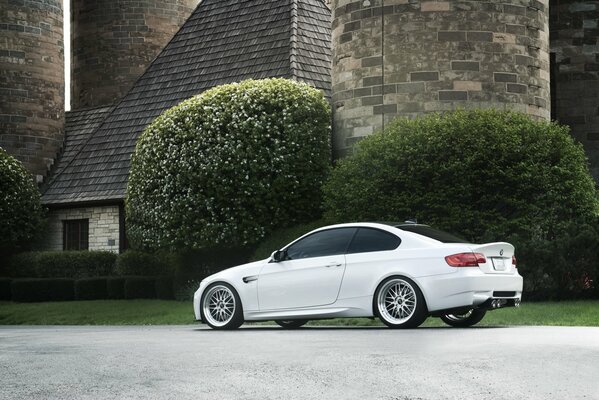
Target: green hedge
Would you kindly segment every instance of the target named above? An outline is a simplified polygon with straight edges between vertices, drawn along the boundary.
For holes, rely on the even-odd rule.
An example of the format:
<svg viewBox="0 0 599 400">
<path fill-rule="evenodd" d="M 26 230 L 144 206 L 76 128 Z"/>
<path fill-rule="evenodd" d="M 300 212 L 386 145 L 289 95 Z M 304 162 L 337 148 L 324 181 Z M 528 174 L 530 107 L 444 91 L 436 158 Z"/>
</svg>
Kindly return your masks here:
<svg viewBox="0 0 599 400">
<path fill-rule="evenodd" d="M 148 277 L 128 277 L 125 281 L 124 288 L 124 299 L 156 299 L 156 279 Z"/>
<path fill-rule="evenodd" d="M 107 280 L 107 299 L 125 299 L 125 293 L 124 289 L 126 278 L 122 277 L 108 277 Z"/>
<path fill-rule="evenodd" d="M 461 235 L 472 241 L 501 240 L 512 234 L 550 240 L 562 231 L 571 221 L 592 220 L 597 215 L 599 208 L 594 180 L 590 175 L 582 146 L 574 141 L 565 126 L 534 120 L 521 113 L 492 110 L 474 110 L 427 116 L 413 120 L 398 118 L 382 132 L 369 136 L 357 144 L 352 155 L 340 161 L 324 187 L 326 216 L 333 221 L 403 221 L 409 218 Z"/>
<path fill-rule="evenodd" d="M 127 191 L 126 208 L 129 239 L 135 248 L 164 249 L 193 249 L 253 245 L 275 228 L 313 219 L 321 213 L 321 186 L 330 166 L 330 107 L 322 92 L 306 84 L 284 79 L 251 80 L 215 87 L 168 110 L 152 122 L 139 138 L 132 158 Z"/>
<path fill-rule="evenodd" d="M 103 300 L 108 298 L 107 283 L 107 278 L 88 278 L 75 281 L 75 300 Z"/>
<path fill-rule="evenodd" d="M 12 301 L 19 302 L 34 302 L 57 301 L 66 301 L 74 299 L 74 279 L 69 279 L 52 278 L 54 279 L 16 279 L 11 282 L 11 289 Z"/>
<path fill-rule="evenodd" d="M 10 301 L 12 296 L 11 295 L 11 282 L 12 280 L 8 278 L 0 278 L 0 301 Z"/>
<path fill-rule="evenodd" d="M 12 277 L 43 278 L 86 278 L 108 276 L 114 273 L 117 256 L 115 253 L 106 251 L 45 251 L 43 252 L 30 252 L 18 254 L 11 258 L 9 272 Z"/>
<path fill-rule="evenodd" d="M 175 265 L 174 256 L 166 253 L 152 253 L 130 250 L 119 255 L 116 264 L 115 273 L 122 276 L 173 276 L 175 269 Z"/>
<path fill-rule="evenodd" d="M 44 211 L 41 205 L 41 195 L 33 178 L 20 161 L 11 156 L 0 147 L 0 258 L 4 258 L 20 250 L 21 251 L 27 247 L 41 229 L 44 221 Z"/>
<path fill-rule="evenodd" d="M 168 277 L 157 277 L 155 283 L 155 288 L 156 298 L 164 300 L 170 300 L 174 299 L 174 282 L 172 278 Z"/>
</svg>

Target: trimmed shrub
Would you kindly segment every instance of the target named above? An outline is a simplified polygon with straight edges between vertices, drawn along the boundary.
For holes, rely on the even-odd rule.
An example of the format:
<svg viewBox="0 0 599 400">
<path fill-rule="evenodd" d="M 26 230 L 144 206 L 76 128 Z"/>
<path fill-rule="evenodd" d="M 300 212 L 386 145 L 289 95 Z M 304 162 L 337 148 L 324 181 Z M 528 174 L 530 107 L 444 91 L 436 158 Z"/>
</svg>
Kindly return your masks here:
<svg viewBox="0 0 599 400">
<path fill-rule="evenodd" d="M 266 79 L 219 86 L 183 102 L 162 114 L 140 135 L 132 159 L 127 192 L 126 208 L 129 239 L 134 247 L 150 249 L 192 249 L 246 246 L 257 242 L 274 228 L 314 219 L 320 214 L 321 186 L 330 164 L 330 108 L 322 93 L 306 84 L 283 79 Z"/>
<path fill-rule="evenodd" d="M 155 283 L 155 291 L 157 299 L 170 300 L 174 300 L 174 283 L 172 278 L 168 277 L 157 277 Z"/>
<path fill-rule="evenodd" d="M 303 235 L 313 230 L 321 227 L 327 225 L 326 221 L 322 220 L 318 220 L 309 223 L 296 225 L 292 227 L 275 230 L 272 234 L 268 235 L 260 244 L 254 253 L 251 259 L 254 261 L 262 260 L 269 257 L 273 251 L 278 250 Z"/>
<path fill-rule="evenodd" d="M 137 277 L 127 277 L 125 281 L 124 288 L 124 299 L 156 299 L 156 289 L 155 278 L 147 277 Z"/>
<path fill-rule="evenodd" d="M 516 246 L 519 273 L 524 277 L 524 294 L 527 299 L 536 300 L 555 300 L 583 298 L 599 298 L 599 223 L 590 224 L 582 222 L 571 224 L 553 239 L 530 239 L 522 238 L 516 235 L 507 240 Z"/>
<path fill-rule="evenodd" d="M 48 278 L 60 277 L 77 278 L 87 278 L 111 275 L 114 271 L 117 255 L 114 253 L 106 251 L 50 251 L 46 252 L 31 252 L 18 254 L 11 258 L 10 273 L 12 277 L 25 277 Z"/>
<path fill-rule="evenodd" d="M 132 275 L 139 276 L 172 276 L 174 273 L 174 263 L 171 256 L 166 254 L 155 254 L 133 250 L 129 250 L 119 255 L 116 262 L 115 273 L 122 276 Z"/>
<path fill-rule="evenodd" d="M 64 301 L 73 300 L 74 296 L 74 279 L 56 279 L 16 279 L 11 282 L 11 288 L 12 300 L 16 302 L 33 302 L 56 301 Z"/>
<path fill-rule="evenodd" d="M 421 222 L 464 236 L 470 240 L 503 240 L 510 235 L 517 234 L 525 238 L 552 239 L 572 221 L 589 220 L 598 214 L 597 192 L 581 145 L 574 142 L 566 127 L 551 123 L 533 120 L 525 114 L 492 110 L 475 110 L 431 115 L 413 120 L 402 118 L 395 120 L 385 131 L 366 138 L 357 144 L 353 155 L 341 160 L 324 186 L 326 217 L 336 221 L 399 221 L 416 217 Z"/>
<path fill-rule="evenodd" d="M 0 193 L 3 193 L 0 197 L 0 226 L 0 258 L 4 258 L 11 254 L 28 246 L 42 226 L 44 215 L 40 200 L 41 196 L 37 186 L 31 175 L 19 161 L 0 148 Z"/>
<path fill-rule="evenodd" d="M 11 299 L 11 282 L 12 280 L 8 278 L 0 278 L 0 301 L 10 301 Z"/>
<path fill-rule="evenodd" d="M 102 300 L 108 298 L 107 285 L 107 278 L 88 278 L 75 281 L 75 300 Z"/>
<path fill-rule="evenodd" d="M 107 299 L 125 299 L 124 289 L 126 278 L 120 277 L 108 277 L 107 280 Z"/>
</svg>

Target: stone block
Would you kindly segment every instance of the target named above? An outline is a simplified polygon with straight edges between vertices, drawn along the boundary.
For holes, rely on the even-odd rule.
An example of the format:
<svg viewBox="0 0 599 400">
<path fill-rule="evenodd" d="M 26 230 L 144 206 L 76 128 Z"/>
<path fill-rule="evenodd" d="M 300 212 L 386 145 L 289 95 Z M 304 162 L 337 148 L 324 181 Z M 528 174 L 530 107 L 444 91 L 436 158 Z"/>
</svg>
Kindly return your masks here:
<svg viewBox="0 0 599 400">
<path fill-rule="evenodd" d="M 448 90 L 442 90 L 444 91 L 439 91 L 439 101 L 443 101 L 468 100 L 468 92 L 466 91 Z"/>
<path fill-rule="evenodd" d="M 451 69 L 454 70 L 477 71 L 481 70 L 480 69 L 480 63 L 477 61 L 451 61 Z"/>
<path fill-rule="evenodd" d="M 450 3 L 447 1 L 422 1 L 420 10 L 423 12 L 438 12 L 449 11 L 450 9 Z"/>
<path fill-rule="evenodd" d="M 482 89 L 482 84 L 481 82 L 473 81 L 454 81 L 453 84 L 453 89 L 457 91 L 481 91 Z"/>
<path fill-rule="evenodd" d="M 437 34 L 437 40 L 441 42 L 449 42 L 466 41 L 466 32 L 460 31 L 439 31 Z"/>
<path fill-rule="evenodd" d="M 493 41 L 494 37 L 494 36 L 493 32 L 468 31 L 467 34 L 467 40 L 471 42 L 489 42 Z"/>
<path fill-rule="evenodd" d="M 412 82 L 421 81 L 435 81 L 439 80 L 439 72 L 437 71 L 423 71 L 419 72 L 411 72 L 410 75 L 410 79 Z"/>
<path fill-rule="evenodd" d="M 528 90 L 528 89 L 527 85 L 514 83 L 508 83 L 507 86 L 507 92 L 514 93 L 526 94 Z"/>
</svg>

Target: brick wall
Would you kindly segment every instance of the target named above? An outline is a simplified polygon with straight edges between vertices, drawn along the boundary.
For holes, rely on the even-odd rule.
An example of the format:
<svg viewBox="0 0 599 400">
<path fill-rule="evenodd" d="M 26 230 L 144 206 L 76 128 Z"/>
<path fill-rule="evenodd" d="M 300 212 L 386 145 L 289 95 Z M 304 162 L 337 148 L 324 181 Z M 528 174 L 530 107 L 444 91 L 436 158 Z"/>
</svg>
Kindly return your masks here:
<svg viewBox="0 0 599 400">
<path fill-rule="evenodd" d="M 89 219 L 89 250 L 105 250 L 118 252 L 120 244 L 119 239 L 119 205 L 111 206 L 93 207 L 53 210 L 49 214 L 47 230 L 45 234 L 45 239 L 41 246 L 40 250 L 46 250 L 63 251 L 63 220 Z M 109 244 L 109 241 L 114 241 L 113 245 Z"/>
<path fill-rule="evenodd" d="M 72 83 L 71 88 L 73 109 L 112 104 L 124 96 L 138 78 L 191 14 L 200 0 L 73 0 L 71 5 L 72 55 Z"/>
<path fill-rule="evenodd" d="M 334 150 L 337 157 L 345 155 L 355 142 L 381 128 L 397 116 L 415 117 L 430 112 L 440 112 L 461 108 L 493 108 L 518 110 L 543 119 L 548 119 L 550 115 L 548 0 L 475 1 L 365 0 L 333 0 L 333 70 Z"/>
<path fill-rule="evenodd" d="M 0 0 L 0 146 L 23 163 L 39 182 L 45 177 L 62 145 L 64 134 L 64 61 L 62 0 Z"/>
<path fill-rule="evenodd" d="M 591 173 L 599 183 L 599 20 L 599 1 L 552 0 L 550 10 L 551 14 L 551 52 L 555 53 L 554 84 L 555 91 L 554 116 L 559 122 L 569 125 L 573 136 L 582 143 L 590 162 Z"/>
</svg>

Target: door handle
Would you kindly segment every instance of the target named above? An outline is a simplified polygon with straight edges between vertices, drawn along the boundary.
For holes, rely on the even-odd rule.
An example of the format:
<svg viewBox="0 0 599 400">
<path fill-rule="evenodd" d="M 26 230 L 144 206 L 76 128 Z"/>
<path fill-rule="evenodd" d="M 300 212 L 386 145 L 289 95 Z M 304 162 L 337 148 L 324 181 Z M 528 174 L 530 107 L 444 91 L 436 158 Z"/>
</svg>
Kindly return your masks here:
<svg viewBox="0 0 599 400">
<path fill-rule="evenodd" d="M 342 263 L 334 262 L 330 263 L 326 265 L 327 268 L 334 267 L 338 267 L 342 266 Z"/>
</svg>

